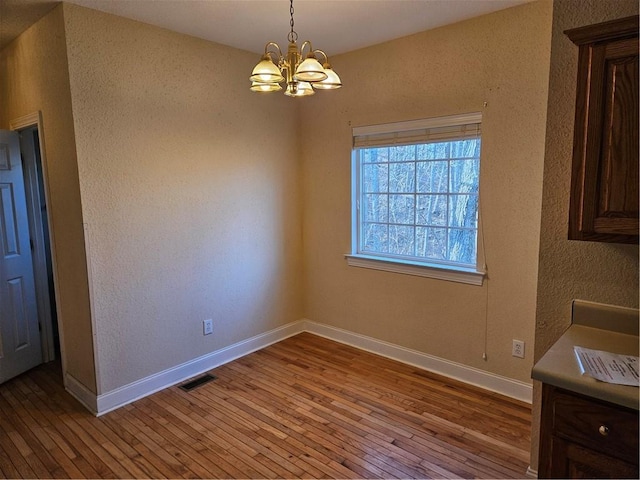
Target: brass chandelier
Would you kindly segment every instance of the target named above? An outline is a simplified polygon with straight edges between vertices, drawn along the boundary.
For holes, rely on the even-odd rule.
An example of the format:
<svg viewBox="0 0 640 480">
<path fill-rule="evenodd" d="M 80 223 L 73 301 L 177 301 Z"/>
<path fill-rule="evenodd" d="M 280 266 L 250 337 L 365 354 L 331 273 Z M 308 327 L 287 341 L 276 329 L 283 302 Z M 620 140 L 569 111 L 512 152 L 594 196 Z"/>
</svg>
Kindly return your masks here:
<svg viewBox="0 0 640 480">
<path fill-rule="evenodd" d="M 285 57 L 277 43 L 269 41 L 265 46 L 265 52 L 260 61 L 254 68 L 250 77 L 251 85 L 251 91 L 265 93 L 282 90 L 281 82 L 286 81 L 285 95 L 293 97 L 301 97 L 315 94 L 315 89 L 328 90 L 340 88 L 342 84 L 340 79 L 330 66 L 326 53 L 321 50 L 314 50 L 310 41 L 305 41 L 299 51 L 296 42 L 299 36 L 294 30 L 294 15 L 293 0 L 290 0 L 290 23 L 291 29 L 288 35 L 289 46 Z M 303 53 L 306 48 L 308 53 L 303 61 Z M 318 56 L 324 61 L 322 65 L 318 60 Z"/>
</svg>

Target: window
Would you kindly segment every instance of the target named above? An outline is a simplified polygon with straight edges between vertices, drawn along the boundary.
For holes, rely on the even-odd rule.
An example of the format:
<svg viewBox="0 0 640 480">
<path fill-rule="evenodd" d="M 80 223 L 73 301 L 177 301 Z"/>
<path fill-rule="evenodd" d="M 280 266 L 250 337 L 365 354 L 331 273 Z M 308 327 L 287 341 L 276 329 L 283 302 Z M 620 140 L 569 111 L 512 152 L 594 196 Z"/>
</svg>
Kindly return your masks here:
<svg viewBox="0 0 640 480">
<path fill-rule="evenodd" d="M 483 273 L 478 271 L 478 202 L 481 137 L 480 129 L 481 117 L 480 113 L 353 128 L 353 249 L 348 258 L 351 265 L 368 267 L 480 284 Z"/>
</svg>

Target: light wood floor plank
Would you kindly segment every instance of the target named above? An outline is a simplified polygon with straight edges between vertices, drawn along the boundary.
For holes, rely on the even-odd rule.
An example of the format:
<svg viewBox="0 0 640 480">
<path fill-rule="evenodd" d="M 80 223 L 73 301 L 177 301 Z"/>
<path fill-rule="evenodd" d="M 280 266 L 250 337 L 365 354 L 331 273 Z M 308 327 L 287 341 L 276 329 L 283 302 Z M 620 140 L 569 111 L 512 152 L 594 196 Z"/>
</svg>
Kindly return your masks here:
<svg viewBox="0 0 640 480">
<path fill-rule="evenodd" d="M 3 457 L 9 459 L 12 465 L 2 465 L 2 469 L 15 469 L 19 474 L 19 478 L 36 478 L 36 474 L 30 465 L 28 459 L 14 444 L 11 437 L 16 432 L 7 426 L 0 425 L 0 449 L 4 450 L 4 454 Z"/>
<path fill-rule="evenodd" d="M 60 459 L 61 464 L 65 465 L 65 469 L 72 478 L 80 478 L 89 476 L 94 478 L 99 476 L 97 472 L 89 463 L 86 458 L 77 452 L 73 446 L 75 436 L 70 435 L 70 431 L 63 422 L 57 422 L 59 412 L 53 412 L 50 408 L 52 402 L 42 401 L 41 396 L 36 394 L 37 387 L 32 383 L 29 399 L 33 407 L 31 410 L 32 415 L 37 416 L 40 420 L 41 424 L 51 440 L 55 443 L 57 448 L 63 453 L 65 457 L 71 460 L 71 464 L 68 463 L 64 457 Z M 28 379 L 24 375 L 21 380 Z M 65 438 L 72 438 L 69 442 Z"/>
<path fill-rule="evenodd" d="M 165 427 L 170 433 L 166 436 L 167 440 L 173 439 L 174 443 L 187 443 L 199 455 L 193 455 L 204 462 L 208 463 L 203 455 L 209 455 L 217 459 L 215 468 L 220 465 L 220 476 L 228 476 L 235 471 L 237 475 L 247 475 L 242 470 L 258 452 L 250 449 L 249 454 L 240 450 L 244 446 L 239 443 L 230 445 L 227 449 L 220 449 L 217 455 L 218 443 L 225 443 L 219 435 L 210 435 L 206 428 L 194 428 L 195 421 L 185 421 L 182 413 L 171 404 L 172 395 L 165 397 L 158 396 L 154 399 L 149 399 L 155 403 L 146 412 L 149 419 L 148 426 L 152 425 L 153 419 L 157 417 L 156 411 L 164 411 L 167 418 L 172 420 Z M 259 471 L 252 468 L 247 472 L 256 475 Z M 231 455 L 229 451 L 234 451 L 237 455 Z M 189 408 L 194 408 L 195 404 L 191 404 Z M 207 422 L 200 417 L 202 422 Z"/>
<path fill-rule="evenodd" d="M 54 478 L 82 478 L 83 474 L 75 465 L 66 451 L 60 448 L 56 437 L 52 435 L 48 429 L 49 423 L 41 414 L 39 410 L 29 396 L 23 396 L 25 390 L 20 391 L 16 390 L 16 401 L 21 406 L 14 409 L 21 414 L 36 437 L 52 458 L 47 460 L 49 471 Z"/>
<path fill-rule="evenodd" d="M 290 338 L 210 371 L 217 379 L 187 393 L 174 386 L 95 419 L 64 390 L 58 364 L 43 365 L 0 386 L 0 477 L 10 478 L 306 478 L 523 478 L 528 467 L 531 412 L 529 405 L 410 366 L 307 333 Z"/>
</svg>

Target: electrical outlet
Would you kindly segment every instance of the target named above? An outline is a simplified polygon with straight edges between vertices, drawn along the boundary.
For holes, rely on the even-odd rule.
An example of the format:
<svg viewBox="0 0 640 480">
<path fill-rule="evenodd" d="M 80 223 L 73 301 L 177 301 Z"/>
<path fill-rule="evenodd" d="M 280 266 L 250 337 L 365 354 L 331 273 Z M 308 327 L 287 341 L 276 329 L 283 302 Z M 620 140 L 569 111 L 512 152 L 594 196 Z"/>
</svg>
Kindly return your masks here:
<svg viewBox="0 0 640 480">
<path fill-rule="evenodd" d="M 212 319 L 208 319 L 203 321 L 203 335 L 209 335 L 213 333 L 213 321 Z"/>
<path fill-rule="evenodd" d="M 512 356 L 520 358 L 524 358 L 525 356 L 525 342 L 520 340 L 513 339 L 512 348 Z"/>
</svg>

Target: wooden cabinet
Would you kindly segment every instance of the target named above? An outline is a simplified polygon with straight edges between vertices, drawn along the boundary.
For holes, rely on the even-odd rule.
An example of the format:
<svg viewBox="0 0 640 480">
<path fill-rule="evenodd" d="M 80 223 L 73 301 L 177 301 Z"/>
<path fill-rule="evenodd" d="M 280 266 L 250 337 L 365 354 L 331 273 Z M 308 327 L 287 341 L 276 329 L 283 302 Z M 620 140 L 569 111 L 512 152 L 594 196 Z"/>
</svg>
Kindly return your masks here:
<svg viewBox="0 0 640 480">
<path fill-rule="evenodd" d="M 632 410 L 571 392 L 543 383 L 538 478 L 638 478 L 638 411 Z"/>
<path fill-rule="evenodd" d="M 638 29 L 638 16 L 568 30 L 564 33 L 578 46 L 578 69 L 569 226 L 569 239 L 626 243 L 638 243 L 639 180 L 638 173 L 639 132 Z"/>
</svg>

